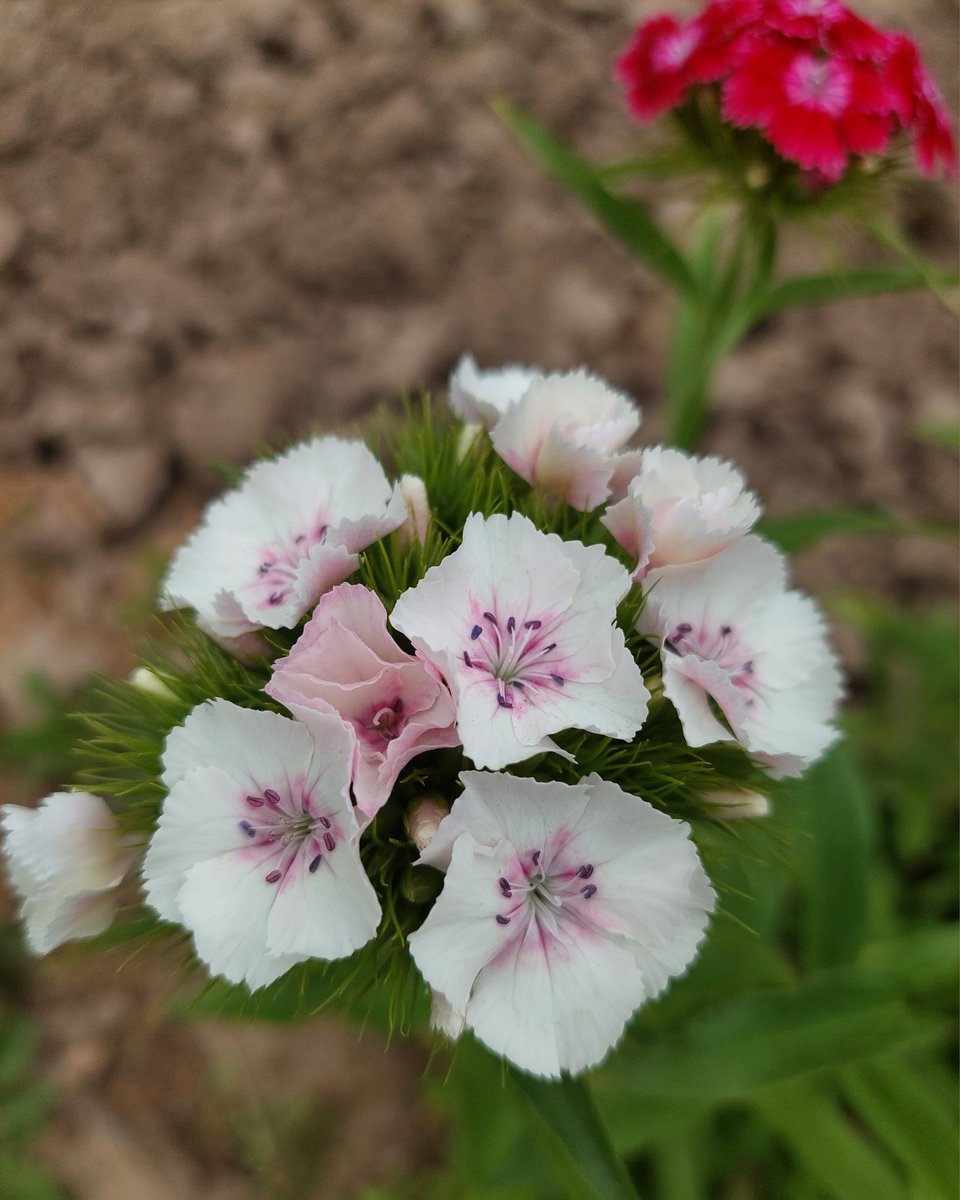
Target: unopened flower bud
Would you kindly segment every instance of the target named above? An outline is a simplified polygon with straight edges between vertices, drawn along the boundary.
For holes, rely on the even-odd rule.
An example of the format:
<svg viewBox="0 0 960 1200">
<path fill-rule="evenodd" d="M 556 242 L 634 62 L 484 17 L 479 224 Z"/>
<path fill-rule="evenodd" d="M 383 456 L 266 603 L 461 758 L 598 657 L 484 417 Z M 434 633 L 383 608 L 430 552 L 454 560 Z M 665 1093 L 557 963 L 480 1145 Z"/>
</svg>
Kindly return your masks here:
<svg viewBox="0 0 960 1200">
<path fill-rule="evenodd" d="M 763 818 L 770 814 L 770 799 L 761 793 L 750 791 L 719 790 L 704 794 L 702 800 L 713 809 L 714 815 L 723 820 L 733 820 Z"/>
<path fill-rule="evenodd" d="M 159 698 L 167 700 L 175 700 L 176 696 L 166 684 L 152 671 L 145 667 L 138 667 L 129 676 L 128 682 L 139 690 Z"/>
<path fill-rule="evenodd" d="M 426 796 L 415 801 L 406 812 L 405 822 L 409 836 L 421 852 L 429 846 L 435 835 L 441 822 L 449 814 L 449 807 L 437 796 Z"/>
<path fill-rule="evenodd" d="M 759 162 L 755 162 L 749 165 L 745 173 L 745 179 L 748 187 L 754 190 L 758 190 L 767 185 L 770 181 L 770 171 L 766 164 Z"/>
<path fill-rule="evenodd" d="M 399 481 L 399 490 L 407 510 L 407 516 L 399 531 L 402 541 L 406 544 L 415 540 L 422 544 L 425 539 L 430 518 L 430 510 L 427 493 L 423 480 L 419 477 L 411 474 L 404 474 Z"/>
<path fill-rule="evenodd" d="M 469 452 L 476 439 L 483 430 L 483 426 L 479 423 L 465 423 L 459 436 L 457 446 L 457 461 L 462 462 Z"/>
</svg>

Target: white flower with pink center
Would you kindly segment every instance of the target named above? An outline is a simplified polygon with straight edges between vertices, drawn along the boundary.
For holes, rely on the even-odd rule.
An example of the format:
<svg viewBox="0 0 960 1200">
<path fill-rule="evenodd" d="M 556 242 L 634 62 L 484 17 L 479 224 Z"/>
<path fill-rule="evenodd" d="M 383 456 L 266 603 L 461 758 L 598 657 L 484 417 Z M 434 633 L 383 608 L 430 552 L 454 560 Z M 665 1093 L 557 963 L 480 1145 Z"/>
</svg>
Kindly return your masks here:
<svg viewBox="0 0 960 1200">
<path fill-rule="evenodd" d="M 543 378 L 543 372 L 535 368 L 515 364 L 492 370 L 480 370 L 473 356 L 468 354 L 460 359 L 450 376 L 449 387 L 449 403 L 455 414 L 465 422 L 491 427 L 512 407 L 519 401 L 534 381 Z"/>
<path fill-rule="evenodd" d="M 762 511 L 754 494 L 747 490 L 743 475 L 730 463 L 711 457 L 702 458 L 664 447 L 650 447 L 641 452 L 640 469 L 629 484 L 625 498 L 607 509 L 601 520 L 617 540 L 637 561 L 634 577 L 641 580 L 651 569 L 688 563 L 710 557 L 751 530 Z"/>
<path fill-rule="evenodd" d="M 594 774 L 573 786 L 470 771 L 461 776 L 465 788 L 419 861 L 447 871 L 443 889 L 421 928 L 408 938 L 417 968 L 435 993 L 435 1023 L 453 1036 L 466 1027 L 493 1050 L 529 1072 L 546 1077 L 580 1071 L 599 1062 L 620 1037 L 631 1014 L 688 967 L 703 936 L 715 897 L 686 826 Z"/>
<path fill-rule="evenodd" d="M 270 983 L 297 963 L 309 958 L 336 959 L 350 954 L 376 935 L 381 908 L 358 855 L 360 830 L 349 796 L 354 735 L 336 715 L 316 715 L 317 741 L 302 724 L 271 712 L 243 709 L 221 698 L 199 706 L 169 735 L 163 759 L 163 780 L 169 791 L 144 862 L 143 876 L 147 898 L 162 919 L 182 924 L 193 934 L 197 955 L 213 973 L 255 989 Z"/>
<path fill-rule="evenodd" d="M 21 912 L 28 944 L 35 953 L 45 954 L 67 940 L 91 937 L 106 930 L 118 910 L 115 890 L 137 855 L 120 833 L 115 819 L 104 800 L 87 792 L 60 792 L 47 796 L 35 810 L 12 804 L 0 807 L 0 828 L 5 833 L 4 848 L 11 883 L 21 900 Z"/>
<path fill-rule="evenodd" d="M 388 799 L 400 773 L 411 759 L 430 750 L 459 745 L 452 697 L 432 667 L 402 650 L 387 630 L 386 612 L 377 595 L 361 585 L 341 584 L 321 599 L 290 655 L 277 661 L 266 691 L 294 714 L 318 738 L 325 736 L 325 716 L 318 724 L 317 715 L 335 713 L 351 725 L 356 736 L 352 772 L 356 805 L 369 820 Z"/>
<path fill-rule="evenodd" d="M 639 465 L 639 451 L 618 453 L 639 427 L 641 416 L 631 399 L 583 369 L 567 373 L 546 375 L 534 380 L 520 399 L 511 407 L 492 429 L 491 440 L 498 453 L 518 475 L 556 501 L 563 501 L 580 510 L 589 511 L 613 496 L 619 498 Z"/>
<path fill-rule="evenodd" d="M 325 591 L 348 577 L 358 567 L 358 552 L 403 523 L 406 513 L 402 497 L 391 486 L 378 461 L 361 442 L 323 436 L 296 446 L 279 458 L 254 464 L 239 487 L 210 505 L 199 528 L 175 555 L 162 587 L 165 606 L 195 608 L 200 625 L 218 637 L 236 637 L 263 627 L 291 628 Z"/>
<path fill-rule="evenodd" d="M 838 736 L 832 722 L 842 691 L 841 674 L 827 640 L 823 617 L 812 599 L 787 588 L 783 558 L 773 547 L 755 535 L 748 535 L 705 562 L 664 570 L 647 577 L 652 584 L 637 628 L 661 640 L 664 691 L 677 709 L 688 745 L 700 746 L 720 741 L 736 741 L 775 777 L 796 776 L 818 759 Z"/>
<path fill-rule="evenodd" d="M 617 605 L 630 588 L 629 574 L 600 548 L 541 533 L 528 518 L 515 512 L 512 516 L 471 514 L 465 523 L 461 547 L 426 573 L 422 581 L 399 597 L 390 620 L 444 676 L 456 701 L 457 725 L 465 753 L 479 767 L 496 769 L 557 748 L 549 735 L 570 727 L 631 741 L 645 720 L 650 693 L 615 621 Z"/>
</svg>

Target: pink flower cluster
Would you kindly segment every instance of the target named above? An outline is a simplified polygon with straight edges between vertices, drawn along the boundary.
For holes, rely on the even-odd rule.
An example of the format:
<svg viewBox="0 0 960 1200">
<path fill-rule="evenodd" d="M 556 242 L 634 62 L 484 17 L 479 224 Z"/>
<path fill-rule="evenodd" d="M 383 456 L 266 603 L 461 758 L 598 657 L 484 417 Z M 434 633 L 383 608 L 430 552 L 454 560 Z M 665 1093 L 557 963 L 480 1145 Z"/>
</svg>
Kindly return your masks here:
<svg viewBox="0 0 960 1200">
<path fill-rule="evenodd" d="M 683 103 L 696 85 L 720 85 L 722 116 L 736 128 L 758 128 L 780 155 L 826 182 L 833 183 L 843 175 L 852 156 L 884 154 L 899 126 L 910 137 L 920 171 L 932 176 L 940 167 L 950 176 L 956 173 L 957 155 L 949 114 L 943 99 L 922 62 L 915 42 L 903 34 L 882 31 L 855 14 L 838 0 L 712 0 L 694 19 L 684 22 L 662 13 L 641 24 L 617 62 L 616 73 L 626 92 L 628 107 L 644 123 Z"/>
</svg>

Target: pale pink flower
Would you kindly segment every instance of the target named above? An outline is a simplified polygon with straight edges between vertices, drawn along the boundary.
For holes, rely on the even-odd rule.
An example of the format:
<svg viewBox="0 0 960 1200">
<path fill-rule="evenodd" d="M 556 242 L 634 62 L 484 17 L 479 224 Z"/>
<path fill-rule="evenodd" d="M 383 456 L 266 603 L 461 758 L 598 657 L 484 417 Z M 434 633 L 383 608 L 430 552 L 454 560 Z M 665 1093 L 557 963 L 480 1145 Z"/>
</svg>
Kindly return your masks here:
<svg viewBox="0 0 960 1200">
<path fill-rule="evenodd" d="M 842 690 L 838 665 L 827 641 L 823 617 L 811 599 L 786 588 L 783 556 L 759 537 L 749 534 L 706 561 L 656 572 L 647 578 L 652 583 L 637 628 L 662 641 L 663 689 L 678 711 L 687 742 L 696 747 L 719 741 L 736 741 L 775 777 L 798 775 L 825 752 L 838 735 L 831 724 Z"/>
<path fill-rule="evenodd" d="M 329 713 L 335 713 L 352 726 L 356 737 L 351 775 L 357 805 L 366 818 L 372 817 L 388 799 L 402 769 L 416 756 L 430 750 L 459 745 L 453 700 L 434 669 L 401 649 L 387 630 L 385 609 L 376 594 L 361 585 L 342 584 L 322 597 L 296 645 L 285 658 L 278 660 L 266 690 L 320 738 Z"/>
<path fill-rule="evenodd" d="M 162 919 L 184 925 L 193 935 L 197 956 L 216 974 L 255 989 L 270 983 L 296 964 L 309 958 L 336 959 L 349 955 L 376 934 L 381 908 L 358 855 L 360 829 L 349 795 L 353 732 L 336 715 L 315 715 L 316 740 L 302 724 L 271 712 L 245 709 L 220 698 L 197 707 L 169 736 L 163 758 L 163 782 L 169 790 L 144 862 L 143 877 L 147 899 Z"/>
<path fill-rule="evenodd" d="M 408 938 L 416 967 L 434 991 L 434 1023 L 453 1036 L 468 1027 L 488 1047 L 535 1075 L 550 1077 L 582 1070 L 599 1062 L 618 1040 L 631 1014 L 687 968 L 695 955 L 714 905 L 714 894 L 686 826 L 594 774 L 573 786 L 496 774 L 464 772 L 464 790 L 419 861 L 447 871 L 443 889 L 421 928 Z"/>
<path fill-rule="evenodd" d="M 644 722 L 649 696 L 640 671 L 615 623 L 616 606 L 630 588 L 629 574 L 600 548 L 542 533 L 523 514 L 484 516 L 474 513 L 467 518 L 461 546 L 426 574 L 420 583 L 400 596 L 390 620 L 445 677 L 456 700 L 457 725 L 465 753 L 480 767 L 499 768 L 557 748 L 548 735 L 567 728 L 585 729 L 630 741 Z"/>
<path fill-rule="evenodd" d="M 697 561 L 711 556 L 751 530 L 761 512 L 755 495 L 747 489 L 742 474 L 731 464 L 713 457 L 702 458 L 664 447 L 653 447 L 642 450 L 639 471 L 629 483 L 626 497 L 607 509 L 601 520 L 617 540 L 637 561 L 634 578 L 642 579 L 651 569 Z"/>
<path fill-rule="evenodd" d="M 472 355 L 467 354 L 460 359 L 450 376 L 449 387 L 449 403 L 455 414 L 466 423 L 492 427 L 504 413 L 519 401 L 534 381 L 544 377 L 539 369 L 515 364 L 492 370 L 480 370 Z"/>
<path fill-rule="evenodd" d="M 104 800 L 88 792 L 60 792 L 47 796 L 35 810 L 12 804 L 0 807 L 0 827 L 5 832 L 4 847 L 11 882 L 20 899 L 27 943 L 35 953 L 44 954 L 70 939 L 93 937 L 109 927 L 118 909 L 115 890 L 137 855 L 120 833 L 115 819 Z"/>
<path fill-rule="evenodd" d="M 534 380 L 519 400 L 511 406 L 492 429 L 491 440 L 498 453 L 518 475 L 556 501 L 563 501 L 586 512 L 613 496 L 619 497 L 639 464 L 639 452 L 618 453 L 640 426 L 640 413 L 629 397 L 583 369 L 563 374 L 546 375 Z"/>
<path fill-rule="evenodd" d="M 217 637 L 232 638 L 263 627 L 291 628 L 326 590 L 348 577 L 358 566 L 358 552 L 403 523 L 406 508 L 371 452 L 360 442 L 324 436 L 296 446 L 281 457 L 253 465 L 239 487 L 208 506 L 201 525 L 175 555 L 161 589 L 166 607 L 193 607 L 202 626 Z"/>
</svg>

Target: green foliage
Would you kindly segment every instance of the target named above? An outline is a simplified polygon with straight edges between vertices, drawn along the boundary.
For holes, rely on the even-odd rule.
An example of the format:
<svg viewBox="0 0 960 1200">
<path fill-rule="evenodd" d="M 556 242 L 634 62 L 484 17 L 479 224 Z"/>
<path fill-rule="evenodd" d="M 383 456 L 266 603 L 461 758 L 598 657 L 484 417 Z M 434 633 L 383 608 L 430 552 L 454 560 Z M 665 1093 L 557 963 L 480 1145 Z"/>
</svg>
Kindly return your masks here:
<svg viewBox="0 0 960 1200">
<path fill-rule="evenodd" d="M 49 1089 L 34 1078 L 33 1070 L 36 1053 L 36 1037 L 32 1024 L 26 1019 L 8 1014 L 0 1007 L 0 1200 L 61 1200 L 62 1194 L 51 1174 L 31 1159 L 31 1144 L 47 1113 L 51 1099 Z"/>
<path fill-rule="evenodd" d="M 927 1200 L 951 1200 L 958 1193 L 955 1050 L 958 961 L 955 760 L 958 642 L 953 614 L 922 617 L 852 598 L 841 609 L 863 629 L 871 649 L 867 701 L 848 716 L 849 738 L 803 778 L 776 788 L 774 816 L 763 824 L 742 822 L 699 832 L 723 903 L 699 957 L 685 977 L 635 1017 L 620 1048 L 589 1080 L 604 1125 L 645 1200 L 702 1200 L 706 1197 Z M 509 1161 L 508 1147 L 529 1118 L 504 1083 L 494 1121 L 488 1123 L 489 1100 L 472 1109 L 462 1098 L 455 1072 L 464 1046 L 458 1048 L 448 1086 L 438 1094 L 452 1124 L 448 1170 L 417 1182 L 419 1192 L 381 1192 L 376 1199 L 509 1195 L 506 1181 L 474 1191 L 458 1149 L 462 1139 L 483 1138 L 487 1160 Z M 532 1192 L 524 1191 L 522 1166 L 516 1166 L 516 1195 L 563 1196 L 554 1165 Z"/>
<path fill-rule="evenodd" d="M 164 620 L 165 637 L 157 637 L 143 650 L 142 663 L 153 676 L 160 690 L 107 679 L 93 681 L 93 707 L 77 716 L 80 738 L 75 751 L 77 785 L 107 798 L 125 833 L 147 838 L 155 825 L 164 793 L 160 779 L 162 750 L 168 733 L 194 706 L 219 696 L 251 708 L 277 708 L 262 690 L 269 677 L 270 663 L 266 657 L 241 660 L 229 654 L 180 613 Z"/>
<path fill-rule="evenodd" d="M 924 534 L 929 536 L 956 538 L 955 529 L 930 522 L 913 522 L 882 511 L 831 508 L 831 509 L 799 511 L 775 518 L 764 518 L 757 531 L 775 543 L 787 554 L 797 553 L 814 545 L 826 537 L 844 536 Z"/>
</svg>

